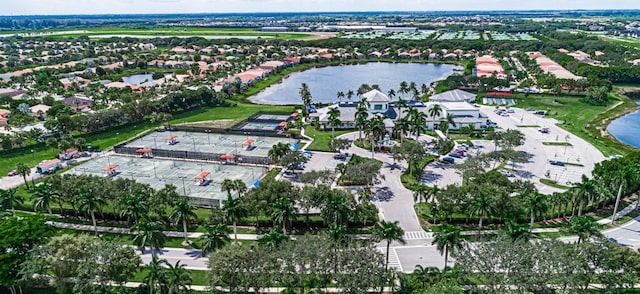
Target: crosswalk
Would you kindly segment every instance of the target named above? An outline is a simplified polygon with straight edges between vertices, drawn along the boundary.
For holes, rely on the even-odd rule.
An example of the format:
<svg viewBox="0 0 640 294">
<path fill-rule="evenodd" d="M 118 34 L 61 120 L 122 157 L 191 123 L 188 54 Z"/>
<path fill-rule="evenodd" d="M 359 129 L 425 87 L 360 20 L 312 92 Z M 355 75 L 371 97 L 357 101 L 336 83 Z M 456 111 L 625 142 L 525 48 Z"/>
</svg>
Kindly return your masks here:
<svg viewBox="0 0 640 294">
<path fill-rule="evenodd" d="M 424 231 L 408 231 L 404 233 L 404 239 L 407 240 L 416 240 L 433 239 L 433 233 L 429 233 Z"/>
<path fill-rule="evenodd" d="M 401 272 L 403 272 L 402 266 L 400 262 L 396 251 L 395 248 L 390 248 L 389 253 L 389 263 L 388 265 L 389 269 L 395 268 L 397 270 Z M 384 255 L 386 254 L 385 248 L 378 248 L 376 249 Z"/>
</svg>

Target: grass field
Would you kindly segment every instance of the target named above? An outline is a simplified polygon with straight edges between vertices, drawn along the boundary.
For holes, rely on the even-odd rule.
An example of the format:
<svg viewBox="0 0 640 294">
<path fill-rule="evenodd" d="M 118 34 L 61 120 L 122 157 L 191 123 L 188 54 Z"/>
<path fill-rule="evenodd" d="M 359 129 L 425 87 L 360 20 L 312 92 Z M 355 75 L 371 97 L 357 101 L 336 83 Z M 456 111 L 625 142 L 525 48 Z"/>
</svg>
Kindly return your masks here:
<svg viewBox="0 0 640 294">
<path fill-rule="evenodd" d="M 633 38 L 627 37 L 618 37 L 604 36 L 600 36 L 600 39 L 601 38 L 612 43 L 621 45 L 626 46 L 631 48 L 640 49 L 640 39 Z"/>
<path fill-rule="evenodd" d="M 214 36 L 226 37 L 230 38 L 235 37 L 248 37 L 253 36 L 257 37 L 281 39 L 286 39 L 303 38 L 311 36 L 311 34 L 292 32 L 263 32 L 249 28 L 207 28 L 175 27 L 168 28 L 160 27 L 153 27 L 141 29 L 119 28 L 107 27 L 102 28 L 76 29 L 67 33 L 63 30 L 58 30 L 59 34 L 45 35 L 36 35 L 33 37 L 60 38 L 65 38 L 85 36 L 118 35 L 153 36 L 197 37 Z M 33 31 L 28 33 L 45 33 L 41 32 Z M 76 32 L 78 31 L 87 31 L 85 32 Z"/>
<path fill-rule="evenodd" d="M 305 130 L 305 135 L 310 137 L 314 139 L 307 149 L 308 150 L 314 151 L 335 152 L 329 145 L 332 139 L 331 137 L 331 133 L 330 129 L 326 131 L 320 131 L 313 127 L 306 127 Z M 355 131 L 356 130 L 335 130 L 335 136 L 337 137 L 343 134 Z"/>
</svg>

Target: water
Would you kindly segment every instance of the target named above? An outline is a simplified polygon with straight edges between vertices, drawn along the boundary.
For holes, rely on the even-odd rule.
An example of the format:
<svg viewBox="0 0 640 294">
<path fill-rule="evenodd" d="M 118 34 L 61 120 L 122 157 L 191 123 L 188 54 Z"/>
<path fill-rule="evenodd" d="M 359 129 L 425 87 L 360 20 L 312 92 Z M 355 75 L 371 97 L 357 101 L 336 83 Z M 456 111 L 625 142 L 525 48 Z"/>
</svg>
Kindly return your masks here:
<svg viewBox="0 0 640 294">
<path fill-rule="evenodd" d="M 264 104 L 302 104 L 298 93 L 302 83 L 306 83 L 309 87 L 312 97 L 312 102 L 333 102 L 339 99 L 335 96 L 339 90 L 346 94 L 349 90 L 356 92 L 363 82 L 370 85 L 378 84 L 383 92 L 387 93 L 390 88 L 396 91 L 403 80 L 409 83 L 413 81 L 417 84 L 419 91 L 422 84 L 428 85 L 434 81 L 443 79 L 452 74 L 459 66 L 447 64 L 392 63 L 377 62 L 356 65 L 336 66 L 316 68 L 300 72 L 293 73 L 282 81 L 282 83 L 272 85 L 249 99 L 255 103 Z M 356 100 L 357 96 L 351 99 Z"/>
<path fill-rule="evenodd" d="M 611 134 L 621 142 L 635 147 L 640 149 L 640 136 L 637 135 L 640 134 L 640 110 L 635 112 L 628 114 L 615 120 L 611 122 L 607 128 L 608 132 Z M 640 104 L 640 99 L 636 103 Z"/>
<path fill-rule="evenodd" d="M 129 84 L 134 85 L 139 85 L 145 82 L 153 81 L 152 74 L 137 74 L 135 75 L 127 76 L 122 78 L 122 81 Z M 171 75 L 171 73 L 164 73 L 165 76 Z"/>
</svg>

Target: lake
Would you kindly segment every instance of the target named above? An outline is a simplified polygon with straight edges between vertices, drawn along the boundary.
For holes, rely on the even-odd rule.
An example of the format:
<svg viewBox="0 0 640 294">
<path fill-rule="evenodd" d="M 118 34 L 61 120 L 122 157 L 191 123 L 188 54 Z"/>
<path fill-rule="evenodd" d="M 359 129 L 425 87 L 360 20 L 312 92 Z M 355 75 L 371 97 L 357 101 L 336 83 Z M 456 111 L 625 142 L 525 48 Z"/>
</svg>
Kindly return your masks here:
<svg viewBox="0 0 640 294">
<path fill-rule="evenodd" d="M 341 91 L 345 93 L 350 90 L 355 92 L 364 83 L 371 85 L 378 84 L 381 90 L 386 93 L 390 89 L 397 90 L 402 81 L 409 83 L 413 81 L 417 84 L 419 91 L 422 84 L 428 85 L 433 82 L 447 77 L 462 67 L 449 64 L 394 63 L 377 62 L 364 64 L 326 67 L 309 69 L 305 71 L 292 73 L 280 83 L 272 85 L 261 92 L 249 98 L 252 102 L 260 104 L 302 104 L 298 93 L 302 83 L 306 83 L 309 87 L 313 102 L 333 102 L 338 100 L 336 96 L 337 92 Z M 355 96 L 352 100 L 358 99 Z"/>
<path fill-rule="evenodd" d="M 621 142 L 635 147 L 640 149 L 640 136 L 637 135 L 640 134 L 640 111 L 636 111 L 626 115 L 615 120 L 611 122 L 606 130 Z M 640 104 L 640 99 L 636 103 Z"/>
</svg>

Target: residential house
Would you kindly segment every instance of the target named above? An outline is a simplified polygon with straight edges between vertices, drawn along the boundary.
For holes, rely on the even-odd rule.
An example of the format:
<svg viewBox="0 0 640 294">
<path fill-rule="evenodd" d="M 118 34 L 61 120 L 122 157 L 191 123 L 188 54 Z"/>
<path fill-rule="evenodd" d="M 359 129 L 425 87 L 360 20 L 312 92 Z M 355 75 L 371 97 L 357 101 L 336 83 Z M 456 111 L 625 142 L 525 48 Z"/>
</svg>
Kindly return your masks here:
<svg viewBox="0 0 640 294">
<path fill-rule="evenodd" d="M 76 111 L 89 111 L 91 108 L 92 102 L 90 98 L 81 96 L 72 96 L 64 99 L 63 102 L 64 103 L 68 105 L 73 109 Z"/>
<path fill-rule="evenodd" d="M 38 104 L 31 107 L 30 108 L 29 115 L 36 117 L 39 117 L 43 119 L 46 119 L 46 114 L 47 112 L 50 108 L 50 106 L 43 104 Z"/>
</svg>

